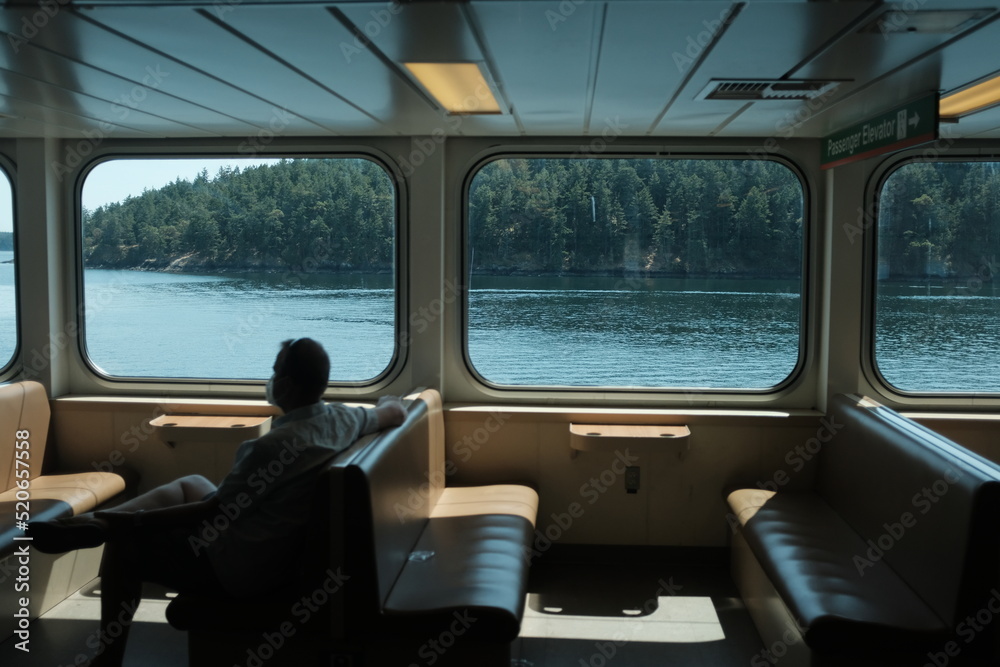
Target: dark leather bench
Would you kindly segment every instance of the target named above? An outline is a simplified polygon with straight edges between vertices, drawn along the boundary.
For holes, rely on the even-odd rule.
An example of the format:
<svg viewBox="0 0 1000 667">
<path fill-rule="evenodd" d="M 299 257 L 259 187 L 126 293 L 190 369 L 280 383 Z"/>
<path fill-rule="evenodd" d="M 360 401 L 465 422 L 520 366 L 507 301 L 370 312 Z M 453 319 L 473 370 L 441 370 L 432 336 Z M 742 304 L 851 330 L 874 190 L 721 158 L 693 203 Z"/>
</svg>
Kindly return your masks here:
<svg viewBox="0 0 1000 667">
<path fill-rule="evenodd" d="M 997 466 L 870 399 L 841 395 L 832 399 L 829 418 L 837 433 L 819 451 L 818 482 L 811 492 L 794 492 L 741 489 L 729 494 L 728 503 L 739 524 L 732 545 L 733 574 L 764 642 L 764 649 L 782 665 L 922 665 L 941 655 L 948 664 L 980 664 L 995 657 L 996 624 L 987 625 L 970 635 L 962 625 L 988 607 L 997 591 L 1000 556 L 1000 470 Z"/>
<path fill-rule="evenodd" d="M 443 413 L 438 392 L 428 389 L 411 402 L 405 423 L 351 448 L 328 465 L 320 477 L 313 519 L 318 527 L 305 544 L 301 584 L 294 590 L 266 600 L 238 600 L 179 595 L 166 609 L 170 624 L 188 631 L 190 666 L 245 664 L 251 655 L 266 656 L 268 665 L 353 664 L 397 666 L 432 661 L 437 665 L 510 666 L 510 643 L 517 637 L 524 610 L 530 551 L 538 499 L 534 490 L 520 484 L 461 488 L 445 487 Z"/>
</svg>

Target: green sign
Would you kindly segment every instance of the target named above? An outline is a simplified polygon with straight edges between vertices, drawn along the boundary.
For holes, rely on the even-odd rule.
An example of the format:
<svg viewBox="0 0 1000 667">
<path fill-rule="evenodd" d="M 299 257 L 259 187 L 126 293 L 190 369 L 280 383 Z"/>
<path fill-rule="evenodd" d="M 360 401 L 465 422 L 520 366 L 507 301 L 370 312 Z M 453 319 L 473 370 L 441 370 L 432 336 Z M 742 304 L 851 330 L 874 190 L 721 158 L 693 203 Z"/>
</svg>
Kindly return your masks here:
<svg viewBox="0 0 1000 667">
<path fill-rule="evenodd" d="M 823 139 L 821 168 L 826 169 L 935 140 L 938 135 L 938 93 L 933 93 L 829 136 Z"/>
</svg>

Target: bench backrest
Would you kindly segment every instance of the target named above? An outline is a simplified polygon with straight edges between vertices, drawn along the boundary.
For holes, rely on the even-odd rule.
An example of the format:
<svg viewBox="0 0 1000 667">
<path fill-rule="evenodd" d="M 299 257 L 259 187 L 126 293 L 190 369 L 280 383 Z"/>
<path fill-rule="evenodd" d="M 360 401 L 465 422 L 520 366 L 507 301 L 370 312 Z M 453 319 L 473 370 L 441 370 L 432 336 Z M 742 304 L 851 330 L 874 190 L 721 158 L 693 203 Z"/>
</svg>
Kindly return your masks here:
<svg viewBox="0 0 1000 667">
<path fill-rule="evenodd" d="M 1000 562 L 996 524 L 1000 509 L 1000 468 L 930 430 L 869 399 L 841 395 L 834 398 L 828 415 L 836 435 L 821 449 L 818 488 L 825 500 L 873 547 L 858 555 L 862 571 L 867 560 L 874 567 L 888 565 L 900 575 L 942 619 L 953 625 L 988 601 L 997 582 L 997 567 Z"/>
<path fill-rule="evenodd" d="M 27 461 L 31 479 L 41 475 L 47 440 L 50 414 L 50 407 L 44 386 L 37 382 L 23 381 L 0 385 L 0 492 L 13 488 L 19 478 L 17 474 L 18 465 L 15 451 L 28 451 L 27 458 L 22 455 L 22 461 Z M 22 450 L 18 450 L 16 443 L 19 439 L 16 436 L 19 431 L 27 431 L 27 444 Z"/>
<path fill-rule="evenodd" d="M 343 563 L 347 576 L 342 623 L 334 618 L 334 634 L 357 632 L 378 615 L 399 573 L 413 549 L 444 487 L 444 461 L 443 420 L 440 397 L 435 390 L 426 390 L 410 403 L 404 423 L 383 432 L 353 456 L 338 459 L 329 468 L 330 489 L 342 488 L 344 493 L 331 495 L 331 563 Z"/>
</svg>

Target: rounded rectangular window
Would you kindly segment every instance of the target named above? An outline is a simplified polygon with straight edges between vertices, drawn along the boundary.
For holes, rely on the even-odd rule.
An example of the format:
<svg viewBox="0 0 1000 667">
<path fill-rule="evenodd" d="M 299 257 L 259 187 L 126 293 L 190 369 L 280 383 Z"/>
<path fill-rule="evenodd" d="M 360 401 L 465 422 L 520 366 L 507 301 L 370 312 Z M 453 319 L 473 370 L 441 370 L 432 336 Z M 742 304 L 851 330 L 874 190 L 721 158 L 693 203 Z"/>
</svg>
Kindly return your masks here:
<svg viewBox="0 0 1000 667">
<path fill-rule="evenodd" d="M 386 372 L 396 354 L 396 186 L 384 167 L 367 158 L 264 159 L 263 158 L 122 158 L 97 164 L 87 176 L 82 189 L 82 240 L 85 353 L 97 370 L 112 377 L 171 378 L 266 379 L 269 375 L 281 340 L 309 336 L 324 344 L 331 356 L 331 383 L 366 383 Z"/>
<path fill-rule="evenodd" d="M 965 393 L 1000 392 L 1000 286 L 996 280 L 1000 243 L 1000 161 L 922 161 L 905 162 L 886 177 L 878 194 L 876 238 L 877 256 L 875 286 L 873 355 L 876 371 L 886 383 L 901 391 L 919 393 Z"/>
<path fill-rule="evenodd" d="M 13 187 L 5 171 L 0 170 L 0 368 L 6 368 L 12 361 L 18 345 L 17 297 L 16 292 L 16 262 L 14 240 L 14 222 Z"/>
<path fill-rule="evenodd" d="M 496 385 L 643 388 L 770 390 L 788 380 L 797 368 L 802 354 L 804 191 L 800 180 L 786 165 L 771 161 L 730 159 L 594 158 L 553 158 L 519 157 L 488 161 L 471 178 L 467 202 L 467 353 L 470 364 L 483 380 Z"/>
</svg>

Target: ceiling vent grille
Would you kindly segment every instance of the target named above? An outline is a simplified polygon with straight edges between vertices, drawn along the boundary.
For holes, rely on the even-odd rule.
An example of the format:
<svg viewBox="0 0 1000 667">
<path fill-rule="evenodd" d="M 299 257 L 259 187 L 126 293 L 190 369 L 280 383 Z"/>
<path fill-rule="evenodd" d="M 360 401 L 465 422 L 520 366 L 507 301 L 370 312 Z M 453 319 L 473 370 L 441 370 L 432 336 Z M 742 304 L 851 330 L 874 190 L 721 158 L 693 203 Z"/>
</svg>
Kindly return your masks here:
<svg viewBox="0 0 1000 667">
<path fill-rule="evenodd" d="M 706 88 L 698 95 L 697 99 L 752 101 L 779 100 L 785 101 L 814 99 L 834 89 L 840 82 L 824 80 L 712 80 Z"/>
</svg>

